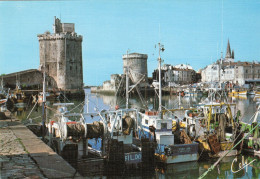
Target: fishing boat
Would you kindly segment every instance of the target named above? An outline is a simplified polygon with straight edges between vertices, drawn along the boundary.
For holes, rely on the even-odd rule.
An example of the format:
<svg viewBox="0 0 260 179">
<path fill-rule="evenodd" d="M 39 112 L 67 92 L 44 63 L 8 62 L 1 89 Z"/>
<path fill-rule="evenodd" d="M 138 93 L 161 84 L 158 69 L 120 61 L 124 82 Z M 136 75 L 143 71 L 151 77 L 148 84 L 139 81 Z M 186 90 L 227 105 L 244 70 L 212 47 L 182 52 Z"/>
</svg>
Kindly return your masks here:
<svg viewBox="0 0 260 179">
<path fill-rule="evenodd" d="M 54 93 L 46 92 L 45 91 L 46 100 L 51 101 L 51 100 L 55 100 L 57 97 Z M 40 92 L 38 96 L 38 102 L 41 103 L 43 102 L 43 92 Z"/>
<path fill-rule="evenodd" d="M 157 145 L 157 149 L 155 151 L 155 155 L 158 162 L 166 164 L 179 163 L 184 162 L 197 161 L 199 156 L 198 153 L 198 143 L 192 142 L 184 130 L 178 130 L 174 135 L 172 131 L 173 125 L 173 121 L 175 120 L 174 116 L 167 115 L 163 115 L 162 111 L 161 98 L 161 62 L 160 51 L 164 51 L 164 47 L 159 43 L 159 57 L 158 59 L 159 63 L 158 67 L 159 71 L 159 107 L 158 111 L 147 111 L 144 113 L 139 113 L 141 117 L 141 122 L 146 135 L 151 140 L 156 141 Z"/>
<path fill-rule="evenodd" d="M 142 131 L 139 120 L 138 110 L 134 109 L 127 109 L 105 110 L 83 113 L 73 113 L 69 111 L 66 106 L 74 104 L 68 103 L 55 103 L 54 106 L 60 106 L 58 116 L 58 121 L 51 121 L 47 124 L 49 131 L 49 138 L 54 149 L 56 151 L 60 154 L 64 154 L 69 147 L 77 145 L 76 150 L 78 154 L 74 154 L 80 159 L 89 155 L 94 156 L 100 159 L 105 160 L 109 167 L 124 168 L 124 166 L 150 164 L 154 162 L 154 153 L 148 140 L 138 140 L 136 139 L 139 135 L 142 139 L 142 133 L 138 134 L 137 131 Z M 92 139 L 99 143 L 97 146 L 91 145 L 91 141 Z"/>
<path fill-rule="evenodd" d="M 25 98 L 25 95 L 22 91 L 20 85 L 16 85 L 16 89 L 14 90 L 12 96 L 11 94 L 12 99 L 14 102 L 15 103 L 23 103 Z"/>
<path fill-rule="evenodd" d="M 8 99 L 8 98 L 4 99 L 0 99 L 0 105 L 2 105 L 6 103 Z"/>
<path fill-rule="evenodd" d="M 187 97 L 198 97 L 203 95 L 203 93 L 200 89 L 192 88 L 186 88 L 188 89 L 184 89 L 184 96 Z"/>
<path fill-rule="evenodd" d="M 238 119 L 240 112 L 236 112 L 236 105 L 234 104 L 219 103 L 215 102 L 212 102 L 208 104 L 203 104 L 198 107 L 198 111 L 195 112 L 200 114 L 192 115 L 195 117 L 187 117 L 187 120 L 191 120 L 191 118 L 196 121 L 195 128 L 196 137 L 196 141 L 200 143 L 199 147 L 200 151 L 204 154 L 203 156 L 213 157 L 213 158 L 222 156 L 236 144 L 237 140 L 242 138 L 244 136 L 240 132 L 239 128 Z M 229 156 L 238 155 L 241 151 L 241 146 L 236 149 L 232 150 L 228 155 Z"/>
<path fill-rule="evenodd" d="M 260 157 L 260 129 L 258 117 L 259 117 L 260 107 L 258 107 L 258 108 L 255 115 L 252 123 L 242 122 L 240 122 L 242 126 L 242 130 L 244 130 L 245 134 L 245 135 L 249 133 L 245 139 L 244 138 L 243 145 L 243 151 L 257 155 L 259 155 Z M 252 128 L 257 127 L 254 129 Z M 258 126 L 258 127 L 255 126 L 259 125 Z"/>
<path fill-rule="evenodd" d="M 260 91 L 255 91 L 255 95 L 256 97 L 260 96 Z"/>
<path fill-rule="evenodd" d="M 4 77 L 2 77 L 0 89 L 0 106 L 1 106 L 5 105 L 8 100 L 9 96 L 9 90 L 11 89 L 6 90 L 5 88 L 4 90 L 3 78 Z"/>
<path fill-rule="evenodd" d="M 249 90 L 248 93 L 248 95 L 255 95 L 256 94 L 254 90 Z M 260 93 L 259 92 L 259 94 L 260 94 Z"/>
<path fill-rule="evenodd" d="M 230 96 L 245 95 L 247 95 L 247 91 L 245 90 L 241 91 L 237 90 L 238 91 L 234 90 L 233 90 L 227 94 L 231 95 Z"/>
<path fill-rule="evenodd" d="M 233 99 L 232 100 L 240 99 L 243 100 L 247 100 L 248 98 L 248 96 L 246 95 L 238 95 L 234 96 L 229 96 Z"/>
</svg>

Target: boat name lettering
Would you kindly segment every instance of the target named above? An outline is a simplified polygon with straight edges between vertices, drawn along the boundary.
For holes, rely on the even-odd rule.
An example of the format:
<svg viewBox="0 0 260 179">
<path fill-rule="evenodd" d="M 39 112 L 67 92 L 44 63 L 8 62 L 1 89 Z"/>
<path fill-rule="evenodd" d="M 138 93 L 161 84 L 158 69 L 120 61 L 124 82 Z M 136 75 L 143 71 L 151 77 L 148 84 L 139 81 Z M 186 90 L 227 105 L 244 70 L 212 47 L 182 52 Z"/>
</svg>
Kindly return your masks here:
<svg viewBox="0 0 260 179">
<path fill-rule="evenodd" d="M 136 153 L 125 153 L 125 162 L 128 163 L 136 163 L 141 162 L 142 158 L 142 156 L 141 152 L 136 152 L 138 153 L 134 152 Z"/>
<path fill-rule="evenodd" d="M 191 151 L 190 147 L 185 147 L 187 148 L 179 148 L 179 152 L 182 153 L 190 152 Z"/>
</svg>

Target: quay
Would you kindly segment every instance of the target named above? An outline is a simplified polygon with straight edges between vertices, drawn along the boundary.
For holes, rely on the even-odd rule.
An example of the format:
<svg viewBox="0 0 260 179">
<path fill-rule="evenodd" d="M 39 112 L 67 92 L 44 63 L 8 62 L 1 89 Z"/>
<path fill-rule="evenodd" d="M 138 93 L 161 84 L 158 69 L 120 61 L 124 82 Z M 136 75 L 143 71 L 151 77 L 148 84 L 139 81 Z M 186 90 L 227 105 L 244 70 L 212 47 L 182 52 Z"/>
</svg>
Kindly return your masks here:
<svg viewBox="0 0 260 179">
<path fill-rule="evenodd" d="M 18 120 L 13 118 L 7 113 L 6 115 L 11 119 L 0 120 L 0 179 L 11 178 L 67 178 L 65 179 L 74 178 L 82 178 L 78 172 L 72 167 L 61 157 L 56 153 L 24 125 Z"/>
</svg>

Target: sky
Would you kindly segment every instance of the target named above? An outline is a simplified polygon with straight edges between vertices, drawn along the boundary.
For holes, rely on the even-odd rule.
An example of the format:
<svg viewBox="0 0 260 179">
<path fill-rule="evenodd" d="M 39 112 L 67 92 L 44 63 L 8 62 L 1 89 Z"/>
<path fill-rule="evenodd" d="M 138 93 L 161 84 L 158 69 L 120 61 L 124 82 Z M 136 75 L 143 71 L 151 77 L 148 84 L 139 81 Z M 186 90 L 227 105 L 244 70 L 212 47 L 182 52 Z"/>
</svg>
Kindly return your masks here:
<svg viewBox="0 0 260 179">
<path fill-rule="evenodd" d="M 83 58 L 83 76 L 85 85 L 101 85 L 103 81 L 109 80 L 111 74 L 119 74 L 123 73 L 123 66 L 122 55 L 128 53 L 142 53 L 148 55 L 148 76 L 151 76 L 153 70 L 157 68 L 157 64 L 158 50 L 154 47 L 159 42 L 164 45 L 165 50 L 161 55 L 164 64 L 176 65 L 181 63 L 189 64 L 196 70 L 203 68 L 221 57 L 221 50 L 225 56 L 228 38 L 231 46 L 235 53 L 235 61 L 260 61 L 260 23 L 259 19 L 260 11 L 260 1 L 256 0 L 195 0 L 119 0 L 100 0 L 70 1 L 0 1 L 0 74 L 6 74 L 29 69 L 38 69 L 39 65 L 39 45 L 37 34 L 41 34 L 47 31 L 53 32 L 52 27 L 55 16 L 61 19 L 62 23 L 75 23 L 75 29 L 76 33 L 83 36 L 82 48 Z"/>
</svg>

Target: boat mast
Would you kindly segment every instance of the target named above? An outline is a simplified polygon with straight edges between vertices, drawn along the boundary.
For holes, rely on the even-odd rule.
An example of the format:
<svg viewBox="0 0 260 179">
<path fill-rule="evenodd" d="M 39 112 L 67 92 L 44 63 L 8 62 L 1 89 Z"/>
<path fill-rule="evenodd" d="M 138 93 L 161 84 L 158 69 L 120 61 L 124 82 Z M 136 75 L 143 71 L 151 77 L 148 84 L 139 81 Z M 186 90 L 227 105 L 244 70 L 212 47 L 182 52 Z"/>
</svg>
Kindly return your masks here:
<svg viewBox="0 0 260 179">
<path fill-rule="evenodd" d="M 45 65 L 46 67 L 45 62 L 46 64 L 45 54 L 44 52 L 44 66 L 43 81 L 43 91 L 42 96 L 43 94 L 42 109 L 42 134 L 44 138 L 45 124 L 45 110 L 46 96 L 46 92 L 45 94 L 46 88 L 45 84 L 46 78 L 46 73 L 45 75 L 46 70 Z M 45 43 L 44 45 L 44 50 L 45 48 Z"/>
<path fill-rule="evenodd" d="M 129 88 L 129 76 L 128 78 L 129 69 L 127 65 L 126 70 L 126 109 L 128 109 L 129 105 L 129 92 L 128 94 Z"/>
<path fill-rule="evenodd" d="M 5 89 L 4 88 L 3 81 L 3 76 L 2 74 L 1 86 L 1 90 Z"/>
<path fill-rule="evenodd" d="M 179 91 L 179 97 L 178 95 L 179 103 L 179 108 L 181 108 L 181 91 Z"/>
<path fill-rule="evenodd" d="M 129 75 L 128 77 L 129 73 L 129 68 L 128 63 L 126 67 L 125 66 L 126 70 L 126 109 L 128 109 L 129 105 L 129 91 L 128 93 L 129 89 Z M 128 49 L 127 51 L 127 58 L 128 56 Z"/>
<path fill-rule="evenodd" d="M 159 70 L 158 68 L 159 72 L 159 114 L 161 113 L 162 109 L 161 99 L 162 97 L 162 91 L 161 87 L 162 89 L 161 84 L 161 62 L 160 51 L 164 52 L 162 51 L 164 51 L 164 46 L 159 43 L 158 42 L 159 51 L 158 64 L 159 62 L 158 66 Z"/>
</svg>

